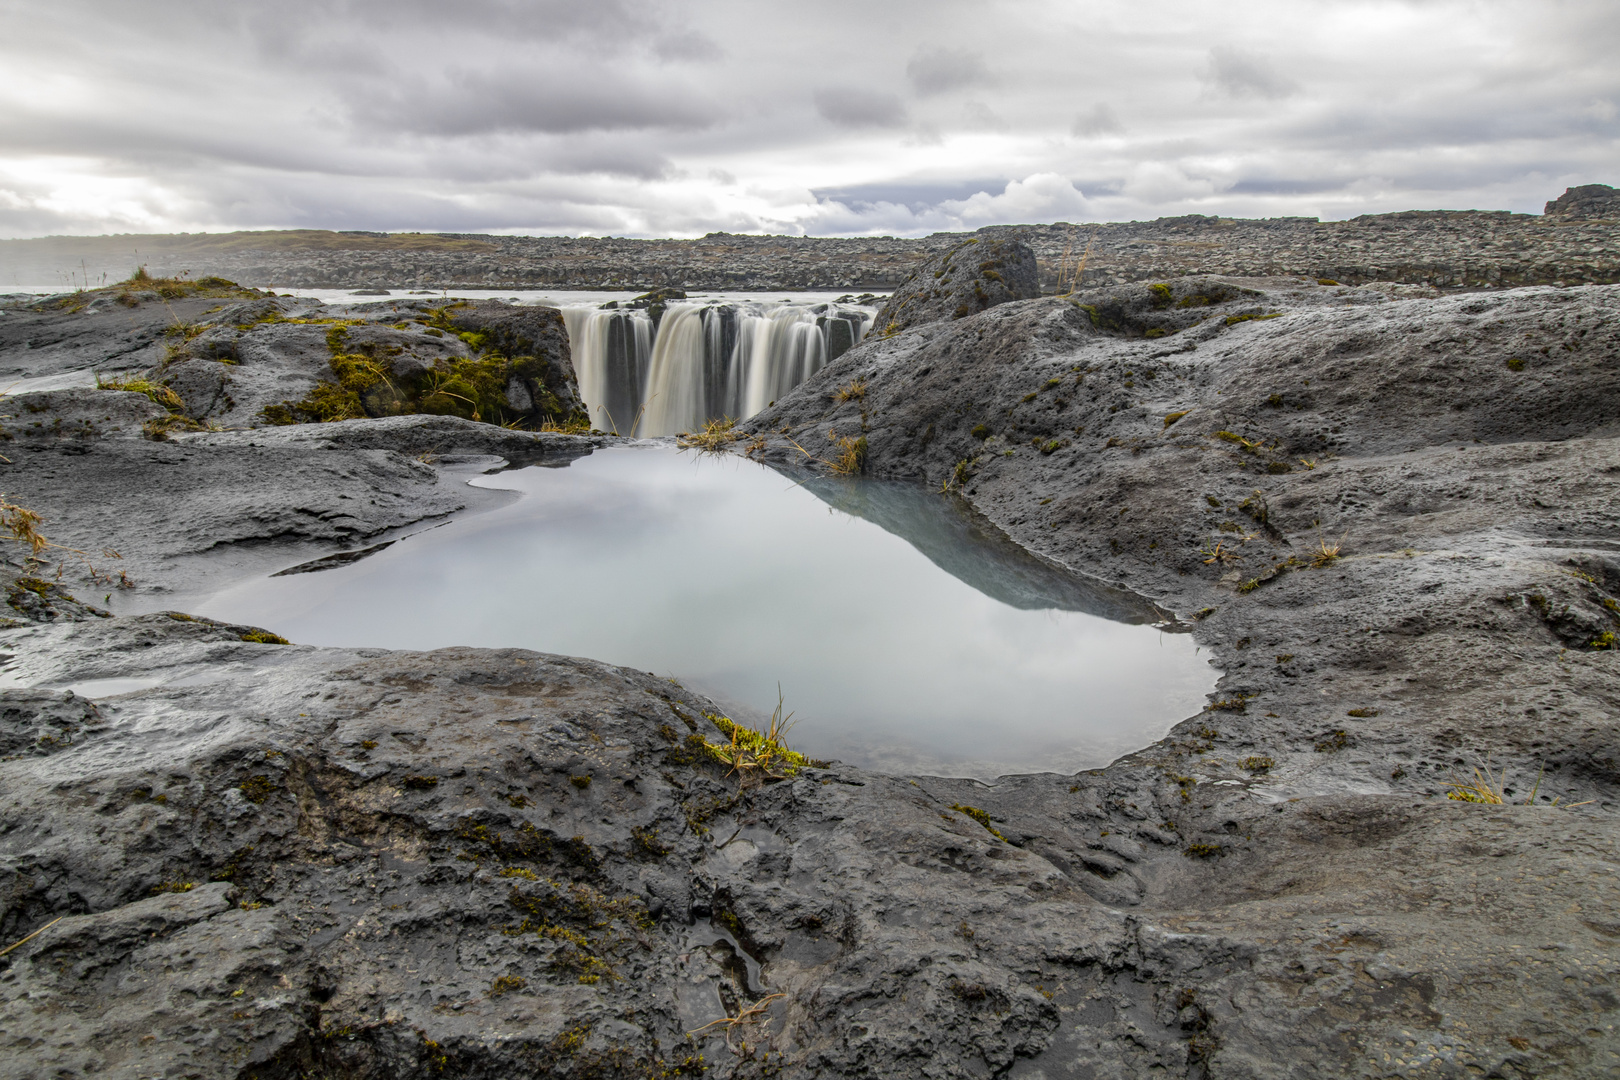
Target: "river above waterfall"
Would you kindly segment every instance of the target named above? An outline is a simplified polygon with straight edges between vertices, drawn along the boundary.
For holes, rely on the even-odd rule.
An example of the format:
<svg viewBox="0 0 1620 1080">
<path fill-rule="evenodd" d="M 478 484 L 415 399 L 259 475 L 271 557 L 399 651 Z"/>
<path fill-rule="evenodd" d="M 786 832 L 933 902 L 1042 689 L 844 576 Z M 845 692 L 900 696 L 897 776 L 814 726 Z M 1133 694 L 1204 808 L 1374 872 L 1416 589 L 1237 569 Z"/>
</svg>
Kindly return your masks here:
<svg viewBox="0 0 1620 1080">
<path fill-rule="evenodd" d="M 1188 635 L 1162 632 L 1151 623 L 1165 617 L 1144 600 L 1057 569 L 1031 556 L 954 500 L 905 483 L 783 474 L 741 458 L 706 456 L 657 445 L 603 449 L 563 466 L 511 469 L 472 482 L 521 494 L 506 506 L 415 533 L 366 558 L 336 568 L 249 580 L 193 609 L 214 618 L 268 627 L 302 644 L 418 649 L 452 646 L 518 647 L 594 658 L 655 673 L 716 698 L 734 719 L 759 725 L 777 703 L 778 687 L 796 717 L 788 743 L 806 754 L 888 771 L 978 777 L 1095 767 L 1160 738 L 1172 724 L 1199 711 L 1218 676 Z"/>
</svg>

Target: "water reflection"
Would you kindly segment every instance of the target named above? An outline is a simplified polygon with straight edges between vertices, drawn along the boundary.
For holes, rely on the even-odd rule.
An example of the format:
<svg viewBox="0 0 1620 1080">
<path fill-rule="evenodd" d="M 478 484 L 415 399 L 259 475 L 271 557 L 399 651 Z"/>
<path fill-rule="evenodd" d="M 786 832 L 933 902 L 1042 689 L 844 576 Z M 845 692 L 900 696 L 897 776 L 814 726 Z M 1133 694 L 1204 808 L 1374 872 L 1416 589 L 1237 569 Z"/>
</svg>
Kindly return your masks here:
<svg viewBox="0 0 1620 1080">
<path fill-rule="evenodd" d="M 1161 623 L 1171 615 L 1137 594 L 1076 575 L 1034 556 L 954 495 L 942 495 L 914 483 L 821 476 L 802 481 L 804 488 L 836 509 L 864 519 L 907 541 L 940 569 L 982 593 L 1012 607 L 1027 610 L 1054 609 L 1083 612 L 1124 623 Z"/>
<path fill-rule="evenodd" d="M 775 703 L 778 682 L 800 721 L 789 741 L 807 753 L 889 770 L 989 777 L 1000 773 L 1091 768 L 1161 736 L 1170 724 L 1197 711 L 1216 677 L 1187 635 L 1167 635 L 1141 622 L 1157 617 L 1146 602 L 1086 583 L 1036 560 L 948 502 L 904 485 L 787 477 L 751 462 L 644 447 L 605 449 L 561 468 L 524 468 L 476 481 L 523 493 L 513 504 L 409 537 L 361 561 L 320 572 L 254 580 L 212 598 L 200 613 L 271 628 L 302 643 L 423 649 L 454 645 L 515 646 L 595 658 L 671 676 L 720 700 L 740 720 L 758 720 Z"/>
</svg>

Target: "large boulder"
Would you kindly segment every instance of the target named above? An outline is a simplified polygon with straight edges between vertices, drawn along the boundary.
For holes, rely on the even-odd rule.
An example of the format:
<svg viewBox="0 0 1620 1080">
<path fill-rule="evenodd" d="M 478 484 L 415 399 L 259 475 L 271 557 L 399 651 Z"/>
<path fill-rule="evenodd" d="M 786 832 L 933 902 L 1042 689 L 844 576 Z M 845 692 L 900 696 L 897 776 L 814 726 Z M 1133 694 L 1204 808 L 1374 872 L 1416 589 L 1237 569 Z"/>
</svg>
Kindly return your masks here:
<svg viewBox="0 0 1620 1080">
<path fill-rule="evenodd" d="M 1544 212 L 1545 216 L 1578 219 L 1585 218 L 1620 219 L 1620 191 L 1609 185 L 1601 184 L 1590 184 L 1570 188 L 1561 196 L 1545 204 Z"/>
<path fill-rule="evenodd" d="M 1021 241 L 971 238 L 926 261 L 899 286 L 873 323 L 876 333 L 890 335 L 923 324 L 964 318 L 1008 301 L 1028 299 L 1039 296 L 1037 263 L 1032 250 Z"/>
</svg>

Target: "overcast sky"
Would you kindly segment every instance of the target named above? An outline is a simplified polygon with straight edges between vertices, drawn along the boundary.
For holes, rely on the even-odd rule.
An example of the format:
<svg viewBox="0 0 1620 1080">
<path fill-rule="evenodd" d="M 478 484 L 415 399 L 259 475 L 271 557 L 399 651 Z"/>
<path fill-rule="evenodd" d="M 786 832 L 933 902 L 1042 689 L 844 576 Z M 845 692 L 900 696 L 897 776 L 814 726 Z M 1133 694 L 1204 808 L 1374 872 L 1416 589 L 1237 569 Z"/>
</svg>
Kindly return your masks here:
<svg viewBox="0 0 1620 1080">
<path fill-rule="evenodd" d="M 1620 182 L 1620 3 L 1615 0 L 1154 0 L 1148 3 L 1107 0 L 827 0 L 809 5 L 737 0 L 208 0 L 0 0 L 0 236 L 297 227 L 693 237 L 710 231 L 909 235 L 1001 223 L 1138 219 L 1186 213 L 1337 218 L 1414 207 L 1533 211 L 1574 183 Z"/>
</svg>

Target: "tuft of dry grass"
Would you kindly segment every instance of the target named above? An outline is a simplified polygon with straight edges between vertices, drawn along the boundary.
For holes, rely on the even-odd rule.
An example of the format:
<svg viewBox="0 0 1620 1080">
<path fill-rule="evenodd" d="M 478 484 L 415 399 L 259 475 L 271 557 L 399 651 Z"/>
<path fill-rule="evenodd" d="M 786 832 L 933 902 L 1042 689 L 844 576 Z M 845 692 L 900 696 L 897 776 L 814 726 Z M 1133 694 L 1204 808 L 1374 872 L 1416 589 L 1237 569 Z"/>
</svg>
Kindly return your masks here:
<svg viewBox="0 0 1620 1080">
<path fill-rule="evenodd" d="M 1068 273 L 1068 263 L 1073 247 L 1073 234 L 1072 229 L 1062 258 L 1060 261 L 1056 295 L 1064 298 L 1071 297 L 1080 284 L 1095 241 L 1096 231 L 1094 227 L 1084 252 L 1079 258 L 1072 273 Z"/>
<path fill-rule="evenodd" d="M 1312 560 L 1310 564 L 1312 568 L 1322 568 L 1330 565 L 1340 559 L 1344 538 L 1334 542 L 1329 542 L 1319 533 L 1318 544 L 1311 551 Z"/>
<path fill-rule="evenodd" d="M 1212 545 L 1207 542 L 1201 547 L 1199 554 L 1206 557 L 1202 560 L 1206 565 L 1217 564 L 1227 564 L 1241 561 L 1241 557 L 1233 549 L 1226 547 L 1224 540 L 1218 540 Z"/>
<path fill-rule="evenodd" d="M 1538 772 L 1537 780 L 1522 804 L 1511 803 L 1507 786 L 1507 771 L 1505 767 L 1500 774 L 1492 774 L 1488 757 L 1483 767 L 1475 766 L 1470 777 L 1459 779 L 1454 775 L 1442 783 L 1451 789 L 1446 796 L 1450 800 L 1493 805 L 1534 805 L 1544 773 L 1544 768 Z M 1589 804 L 1590 800 L 1582 803 L 1564 804 L 1564 808 Z M 1555 807 L 1560 806 L 1559 800 L 1554 799 L 1550 805 Z"/>
<path fill-rule="evenodd" d="M 834 475 L 847 476 L 858 474 L 864 471 L 868 446 L 865 436 L 853 437 L 836 437 L 829 431 L 829 437 L 838 451 L 838 457 L 834 460 L 816 457 L 796 441 L 789 439 L 789 443 L 809 460 L 818 462 L 824 466 Z"/>
<path fill-rule="evenodd" d="M 748 1048 L 746 1043 L 741 1043 L 741 1049 L 732 1043 L 733 1033 L 739 1028 L 760 1022 L 774 1000 L 785 997 L 784 993 L 773 993 L 760 998 L 752 1004 L 740 1010 L 737 1016 L 729 1016 L 712 1022 L 687 1033 L 688 1038 L 702 1034 L 722 1034 L 712 1029 L 723 1026 L 726 1045 L 734 1053 L 739 1054 Z"/>
<path fill-rule="evenodd" d="M 42 520 L 35 511 L 7 501 L 4 496 L 0 494 L 0 529 L 17 541 L 31 545 L 31 554 L 36 556 L 44 549 L 53 546 L 39 530 Z"/>
<path fill-rule="evenodd" d="M 868 445 L 866 439 L 863 435 L 855 438 L 844 437 L 837 440 L 836 444 L 839 449 L 839 457 L 829 465 L 834 474 L 844 476 L 854 475 L 864 471 Z"/>
<path fill-rule="evenodd" d="M 869 385 L 865 377 L 857 377 L 850 382 L 833 393 L 833 400 L 838 403 L 845 403 L 864 399 Z"/>
<path fill-rule="evenodd" d="M 707 421 L 700 432 L 683 432 L 677 438 L 677 446 L 683 449 L 694 448 L 705 452 L 718 453 L 739 440 L 742 436 L 734 430 L 736 421 L 728 416 L 719 419 Z"/>
</svg>

